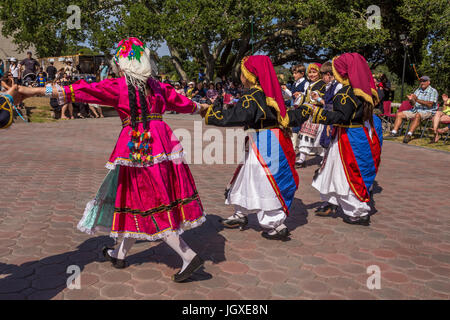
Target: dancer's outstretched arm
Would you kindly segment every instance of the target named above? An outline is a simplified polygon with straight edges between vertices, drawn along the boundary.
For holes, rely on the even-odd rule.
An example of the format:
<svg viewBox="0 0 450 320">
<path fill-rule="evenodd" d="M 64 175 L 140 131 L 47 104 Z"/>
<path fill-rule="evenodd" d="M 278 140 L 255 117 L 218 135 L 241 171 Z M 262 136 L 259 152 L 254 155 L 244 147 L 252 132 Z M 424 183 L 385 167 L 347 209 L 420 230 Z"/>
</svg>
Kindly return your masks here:
<svg viewBox="0 0 450 320">
<path fill-rule="evenodd" d="M 192 114 L 199 113 L 202 106 L 207 108 L 207 105 L 198 103 L 193 101 L 186 97 L 176 92 L 174 88 L 170 84 L 160 83 L 164 95 L 167 103 L 167 111 L 175 111 L 181 113 L 190 113 Z"/>
<path fill-rule="evenodd" d="M 330 125 L 337 124 L 343 124 L 349 122 L 352 118 L 358 106 L 356 101 L 357 99 L 352 92 L 341 92 L 335 96 L 333 104 L 333 111 L 329 111 L 317 106 L 314 108 L 309 105 L 302 105 L 297 109 L 288 111 L 290 122 L 290 126 L 299 126 L 311 116 L 313 123 L 317 123 Z"/>
<path fill-rule="evenodd" d="M 82 79 L 71 85 L 62 87 L 57 85 L 55 86 L 48 85 L 44 87 L 33 88 L 29 87 L 19 87 L 19 92 L 26 98 L 34 96 L 47 96 L 60 99 L 60 104 L 64 104 L 70 102 L 78 102 L 98 104 L 107 105 L 115 107 L 118 105 L 119 95 L 119 78 L 114 79 L 106 79 L 97 83 L 88 83 Z"/>
<path fill-rule="evenodd" d="M 223 108 L 223 104 L 216 100 L 215 103 L 207 108 L 203 108 L 201 113 L 204 118 L 207 125 L 212 125 L 226 127 L 252 125 L 266 118 L 266 114 L 262 105 L 265 105 L 265 95 L 260 92 L 253 92 L 253 94 L 244 95 L 234 107 L 226 109 Z"/>
<path fill-rule="evenodd" d="M 12 105 L 16 104 L 16 105 L 20 103 L 22 101 L 24 97 L 19 93 L 19 87 L 18 85 L 14 85 L 10 86 L 6 85 L 7 86 L 4 86 L 7 91 L 6 92 L 2 92 L 1 95 L 2 95 L 8 98 L 8 99 Z"/>
</svg>

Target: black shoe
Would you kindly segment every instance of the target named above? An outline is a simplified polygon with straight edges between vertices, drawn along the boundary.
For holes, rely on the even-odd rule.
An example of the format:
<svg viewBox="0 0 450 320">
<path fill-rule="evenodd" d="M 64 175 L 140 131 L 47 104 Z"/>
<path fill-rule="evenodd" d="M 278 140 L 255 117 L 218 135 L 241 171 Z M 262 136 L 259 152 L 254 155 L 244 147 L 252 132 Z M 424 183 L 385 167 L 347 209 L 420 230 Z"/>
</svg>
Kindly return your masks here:
<svg viewBox="0 0 450 320">
<path fill-rule="evenodd" d="M 128 265 L 125 259 L 118 259 L 110 256 L 108 252 L 110 250 L 114 250 L 114 248 L 107 247 L 105 246 L 102 251 L 103 255 L 104 256 L 106 260 L 110 261 L 115 268 L 120 269 L 126 268 Z"/>
<path fill-rule="evenodd" d="M 277 231 L 276 229 L 275 232 L 277 232 L 273 234 L 269 234 L 269 233 L 265 231 L 261 234 L 262 236 L 263 237 L 270 240 L 280 240 L 284 242 L 290 240 L 289 236 L 290 234 L 287 228 L 288 227 L 286 227 L 281 230 Z"/>
<path fill-rule="evenodd" d="M 198 255 L 196 255 L 183 272 L 179 273 L 179 272 L 173 275 L 172 278 L 173 281 L 178 283 L 186 280 L 196 271 L 203 266 L 204 262 Z"/>
<path fill-rule="evenodd" d="M 318 208 L 316 212 L 316 216 L 324 217 L 328 217 L 335 213 L 337 208 L 338 207 L 332 204 L 327 204 L 326 206 Z"/>
<path fill-rule="evenodd" d="M 107 261 L 111 261 L 112 262 L 114 258 L 109 255 L 108 251 L 110 250 L 114 250 L 114 248 L 110 247 L 104 246 L 102 250 L 102 253 L 105 258 Z"/>
<path fill-rule="evenodd" d="M 398 133 L 391 133 L 393 132 L 389 133 L 389 135 L 385 136 L 384 139 L 391 140 L 389 139 L 394 139 L 400 136 L 399 135 Z"/>
<path fill-rule="evenodd" d="M 406 134 L 403 140 L 403 143 L 407 144 L 408 143 L 412 140 L 412 135 Z"/>
<path fill-rule="evenodd" d="M 304 168 L 306 167 L 306 163 L 304 162 L 300 163 L 296 162 L 295 164 L 295 168 Z"/>
<path fill-rule="evenodd" d="M 233 217 L 225 219 L 220 219 L 219 221 L 224 227 L 232 229 L 239 227 L 240 230 L 243 231 L 245 227 L 246 227 L 248 223 L 248 219 L 247 216 L 243 216 L 245 217 L 239 217 L 235 218 Z"/>
<path fill-rule="evenodd" d="M 367 215 L 363 217 L 354 218 L 349 216 L 344 216 L 343 220 L 344 222 L 349 224 L 358 225 L 369 226 L 370 224 L 370 217 L 371 216 Z"/>
</svg>

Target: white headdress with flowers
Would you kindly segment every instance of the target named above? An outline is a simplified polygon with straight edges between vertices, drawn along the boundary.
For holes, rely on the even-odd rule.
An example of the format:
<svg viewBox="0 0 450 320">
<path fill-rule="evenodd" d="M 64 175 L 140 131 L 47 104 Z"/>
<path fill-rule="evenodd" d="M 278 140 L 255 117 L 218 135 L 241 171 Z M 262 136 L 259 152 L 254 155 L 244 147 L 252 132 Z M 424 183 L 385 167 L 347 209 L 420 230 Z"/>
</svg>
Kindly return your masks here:
<svg viewBox="0 0 450 320">
<path fill-rule="evenodd" d="M 150 55 L 150 50 L 138 39 L 134 37 L 129 37 L 131 38 L 124 39 L 119 42 L 115 55 L 113 59 L 116 64 L 125 75 L 127 79 L 127 82 L 143 89 L 145 89 L 145 85 L 149 77 L 153 77 L 157 75 L 157 67 Z"/>
</svg>

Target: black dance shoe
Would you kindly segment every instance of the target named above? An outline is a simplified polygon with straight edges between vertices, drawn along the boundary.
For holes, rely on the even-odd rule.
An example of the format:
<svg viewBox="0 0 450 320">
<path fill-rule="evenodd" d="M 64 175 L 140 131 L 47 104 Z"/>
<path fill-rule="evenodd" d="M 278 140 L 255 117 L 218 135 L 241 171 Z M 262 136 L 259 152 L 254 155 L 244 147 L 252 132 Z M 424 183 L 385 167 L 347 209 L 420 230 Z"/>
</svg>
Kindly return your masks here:
<svg viewBox="0 0 450 320">
<path fill-rule="evenodd" d="M 296 169 L 301 168 L 305 168 L 306 166 L 305 160 L 304 162 L 300 162 L 302 163 L 297 162 L 295 163 L 295 167 Z"/>
<path fill-rule="evenodd" d="M 114 258 L 109 255 L 108 251 L 110 250 L 114 250 L 114 248 L 110 247 L 104 246 L 102 250 L 102 253 L 105 259 L 108 261 L 112 262 Z"/>
<path fill-rule="evenodd" d="M 280 240 L 284 242 L 287 241 L 291 240 L 290 239 L 289 237 L 290 233 L 287 227 L 284 228 L 280 230 L 272 229 L 276 232 L 272 234 L 266 231 L 262 232 L 262 237 L 263 237 L 270 240 Z"/>
<path fill-rule="evenodd" d="M 242 216 L 244 217 L 232 217 L 225 219 L 220 219 L 219 221 L 224 227 L 232 229 L 239 227 L 239 228 L 242 232 L 244 229 L 248 224 L 248 220 L 247 216 Z"/>
<path fill-rule="evenodd" d="M 332 204 L 328 204 L 325 206 L 321 207 L 316 210 L 316 216 L 323 217 L 328 217 L 335 213 L 337 208 L 338 207 Z"/>
<path fill-rule="evenodd" d="M 344 215 L 343 221 L 346 223 L 356 225 L 369 226 L 370 224 L 370 217 L 371 216 L 367 215 L 363 217 L 356 217 L 358 218 L 351 217 L 346 215 L 345 217 Z"/>
<path fill-rule="evenodd" d="M 114 250 L 114 248 L 107 247 L 105 246 L 102 251 L 103 255 L 107 261 L 110 261 L 115 268 L 120 269 L 126 268 L 128 265 L 125 259 L 118 259 L 111 256 L 110 255 L 108 252 L 110 250 Z"/>
<path fill-rule="evenodd" d="M 186 280 L 195 272 L 203 266 L 204 262 L 197 254 L 182 273 L 179 272 L 173 275 L 172 278 L 173 281 L 178 283 L 182 282 Z"/>
</svg>

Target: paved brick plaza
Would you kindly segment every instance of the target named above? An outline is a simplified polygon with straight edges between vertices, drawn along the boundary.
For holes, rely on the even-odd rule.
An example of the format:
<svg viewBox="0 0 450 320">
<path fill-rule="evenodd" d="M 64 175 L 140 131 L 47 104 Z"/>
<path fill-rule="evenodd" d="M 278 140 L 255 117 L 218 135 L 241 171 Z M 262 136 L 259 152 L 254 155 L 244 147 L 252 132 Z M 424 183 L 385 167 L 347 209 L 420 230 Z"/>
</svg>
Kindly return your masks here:
<svg viewBox="0 0 450 320">
<path fill-rule="evenodd" d="M 292 240 L 285 243 L 263 239 L 255 217 L 250 217 L 250 228 L 244 232 L 222 229 L 217 220 L 233 212 L 223 204 L 223 191 L 236 165 L 190 165 L 209 219 L 203 226 L 185 233 L 183 238 L 206 260 L 205 269 L 197 274 L 191 283 L 174 284 L 169 278 L 182 263 L 163 242 L 138 242 L 129 254 L 130 268 L 116 271 L 108 262 L 104 262 L 100 252 L 102 245 L 114 243 L 108 235 L 100 234 L 94 237 L 79 232 L 76 227 L 87 202 L 93 198 L 107 171 L 104 165 L 114 145 L 120 129 L 119 118 L 63 121 L 42 124 L 18 123 L 8 130 L 0 131 L 0 155 L 0 299 L 450 299 L 450 210 L 448 190 L 450 154 L 385 141 L 375 192 L 376 210 L 370 227 L 345 225 L 341 219 L 315 217 L 313 211 L 319 205 L 318 194 L 310 185 L 317 162 L 311 158 L 308 168 L 299 170 L 300 186 L 287 224 L 292 233 Z M 166 120 L 173 129 L 185 128 L 193 133 L 193 120 L 199 120 L 199 116 L 167 115 Z M 366 267 L 377 264 L 381 270 L 381 290 L 368 290 Z M 66 288 L 68 265 L 77 265 L 82 269 L 80 290 Z"/>
</svg>

